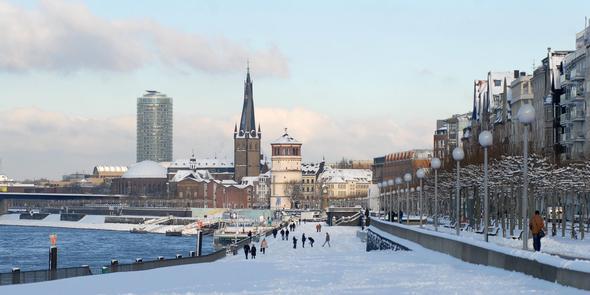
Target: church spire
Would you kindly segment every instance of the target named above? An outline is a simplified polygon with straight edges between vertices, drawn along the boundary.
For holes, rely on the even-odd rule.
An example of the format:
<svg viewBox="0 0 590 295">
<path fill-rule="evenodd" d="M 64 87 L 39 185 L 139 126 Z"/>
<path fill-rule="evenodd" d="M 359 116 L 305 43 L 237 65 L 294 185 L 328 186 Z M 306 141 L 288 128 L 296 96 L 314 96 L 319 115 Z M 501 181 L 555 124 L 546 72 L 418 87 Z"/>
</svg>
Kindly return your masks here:
<svg viewBox="0 0 590 295">
<path fill-rule="evenodd" d="M 247 73 L 246 80 L 244 84 L 244 97 L 243 108 L 240 122 L 239 131 L 238 135 L 248 137 L 257 137 L 254 111 L 253 92 L 253 86 L 250 74 L 249 61 L 247 67 Z"/>
</svg>

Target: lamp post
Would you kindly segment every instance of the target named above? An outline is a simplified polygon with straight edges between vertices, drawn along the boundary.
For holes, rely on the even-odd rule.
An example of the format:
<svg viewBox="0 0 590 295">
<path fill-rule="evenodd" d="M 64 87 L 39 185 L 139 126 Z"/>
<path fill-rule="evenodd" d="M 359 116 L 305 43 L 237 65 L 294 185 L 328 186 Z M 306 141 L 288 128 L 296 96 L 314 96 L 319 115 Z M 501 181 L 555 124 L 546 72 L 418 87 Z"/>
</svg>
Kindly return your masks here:
<svg viewBox="0 0 590 295">
<path fill-rule="evenodd" d="M 416 171 L 416 175 L 419 180 L 419 188 L 418 186 L 419 194 L 419 202 L 420 222 L 420 227 L 424 226 L 423 225 L 422 219 L 423 215 L 423 190 L 422 179 L 424 178 L 425 174 L 425 173 L 424 169 L 421 168 Z"/>
<path fill-rule="evenodd" d="M 435 177 L 434 184 L 435 182 L 434 189 L 434 223 L 435 231 L 439 230 L 438 229 L 438 202 L 437 197 L 438 193 L 437 182 L 437 170 L 441 167 L 441 163 L 440 159 L 435 157 L 436 158 L 432 158 L 431 163 L 431 167 L 434 171 Z"/>
<path fill-rule="evenodd" d="M 392 212 L 393 206 L 393 191 L 394 181 L 393 179 L 389 179 L 387 182 L 389 189 L 388 211 L 389 217 L 389 221 L 392 222 L 393 222 L 393 216 Z"/>
<path fill-rule="evenodd" d="M 410 195 L 410 183 L 412 179 L 412 175 L 410 173 L 406 173 L 403 178 L 407 185 L 406 188 L 406 208 L 407 220 L 406 224 L 410 225 L 409 224 L 409 207 L 410 199 L 409 201 Z"/>
<path fill-rule="evenodd" d="M 381 182 L 377 184 L 379 190 L 378 207 L 378 213 L 379 213 L 381 209 L 382 203 L 381 198 L 382 200 L 382 184 Z"/>
<path fill-rule="evenodd" d="M 483 234 L 484 232 L 484 238 L 485 242 L 488 242 L 489 213 L 489 206 L 488 183 L 488 147 L 492 146 L 493 140 L 493 136 L 490 131 L 484 130 L 486 131 L 481 132 L 479 136 L 479 144 L 483 147 L 484 151 L 484 229 Z"/>
<path fill-rule="evenodd" d="M 517 117 L 519 121 L 524 124 L 523 149 L 523 194 L 522 199 L 523 208 L 522 206 L 523 226 L 524 230 L 523 237 L 523 249 L 527 251 L 528 245 L 528 236 L 529 231 L 525 229 L 528 225 L 528 157 L 528 129 L 530 124 L 534 121 L 535 117 L 535 111 L 534 107 L 530 104 L 525 104 L 520 107 Z"/>
<path fill-rule="evenodd" d="M 452 154 L 453 158 L 457 163 L 457 169 L 456 192 L 456 214 L 455 219 L 456 235 L 459 236 L 460 234 L 460 163 L 464 158 L 464 152 L 462 148 L 461 147 L 457 147 L 453 150 Z"/>
<path fill-rule="evenodd" d="M 396 205 L 398 221 L 400 223 L 402 222 L 400 218 L 400 210 L 401 212 L 400 201 L 401 195 L 400 186 L 402 183 L 402 178 L 400 177 L 396 177 L 395 179 L 395 183 L 397 186 L 397 207 Z"/>
</svg>

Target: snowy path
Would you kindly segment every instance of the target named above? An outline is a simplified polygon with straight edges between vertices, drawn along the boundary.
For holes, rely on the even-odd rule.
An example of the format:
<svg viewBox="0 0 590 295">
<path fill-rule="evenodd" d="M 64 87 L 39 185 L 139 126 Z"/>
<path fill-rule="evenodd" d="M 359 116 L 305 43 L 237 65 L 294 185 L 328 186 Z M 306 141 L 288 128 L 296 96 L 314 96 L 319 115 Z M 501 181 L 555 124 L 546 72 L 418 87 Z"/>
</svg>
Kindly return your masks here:
<svg viewBox="0 0 590 295">
<path fill-rule="evenodd" d="M 269 252 L 265 255 L 259 254 L 256 260 L 244 260 L 243 252 L 214 263 L 181 266 L 147 271 L 112 274 L 17 286 L 0 287 L 0 294 L 186 294 L 207 293 L 212 294 L 229 293 L 252 294 L 396 294 L 401 293 L 424 294 L 496 294 L 500 292 L 507 294 L 525 293 L 562 294 L 585 294 L 580 290 L 561 286 L 524 275 L 495 268 L 469 264 L 448 256 L 422 248 L 412 243 L 405 243 L 415 251 L 383 251 L 365 252 L 365 245 L 355 235 L 357 227 L 323 227 L 322 231 L 328 231 L 332 237 L 332 248 L 322 248 L 324 233 L 315 233 L 314 225 L 308 223 L 296 229 L 295 234 L 299 240 L 303 231 L 316 239 L 316 246 L 302 249 L 300 241 L 297 249 L 292 249 L 292 241 L 269 238 Z"/>
</svg>

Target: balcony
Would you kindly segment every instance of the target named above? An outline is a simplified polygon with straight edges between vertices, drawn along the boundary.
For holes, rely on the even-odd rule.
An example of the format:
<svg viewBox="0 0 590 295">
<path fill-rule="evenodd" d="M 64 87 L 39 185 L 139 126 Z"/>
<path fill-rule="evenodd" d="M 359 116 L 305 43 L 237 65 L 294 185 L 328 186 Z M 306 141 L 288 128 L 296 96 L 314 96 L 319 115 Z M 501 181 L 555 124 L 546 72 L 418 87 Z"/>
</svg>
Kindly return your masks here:
<svg viewBox="0 0 590 295">
<path fill-rule="evenodd" d="M 585 140 L 585 136 L 581 134 L 578 134 L 574 139 L 575 142 L 584 142 Z"/>
</svg>

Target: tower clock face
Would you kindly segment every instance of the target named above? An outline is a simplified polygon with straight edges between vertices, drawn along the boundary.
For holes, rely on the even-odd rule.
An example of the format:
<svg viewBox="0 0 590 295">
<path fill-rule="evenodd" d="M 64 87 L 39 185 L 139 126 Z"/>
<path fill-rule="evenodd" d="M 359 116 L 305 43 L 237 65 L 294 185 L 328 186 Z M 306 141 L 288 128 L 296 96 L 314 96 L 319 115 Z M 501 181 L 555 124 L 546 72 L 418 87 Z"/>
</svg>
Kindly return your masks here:
<svg viewBox="0 0 590 295">
<path fill-rule="evenodd" d="M 255 130 L 251 130 L 250 132 L 250 136 L 253 137 L 257 136 L 256 135 L 256 131 Z"/>
</svg>

